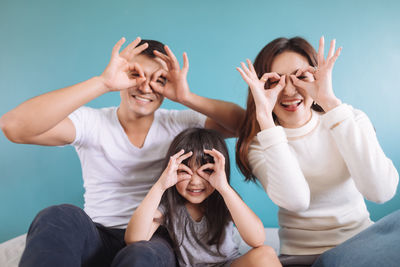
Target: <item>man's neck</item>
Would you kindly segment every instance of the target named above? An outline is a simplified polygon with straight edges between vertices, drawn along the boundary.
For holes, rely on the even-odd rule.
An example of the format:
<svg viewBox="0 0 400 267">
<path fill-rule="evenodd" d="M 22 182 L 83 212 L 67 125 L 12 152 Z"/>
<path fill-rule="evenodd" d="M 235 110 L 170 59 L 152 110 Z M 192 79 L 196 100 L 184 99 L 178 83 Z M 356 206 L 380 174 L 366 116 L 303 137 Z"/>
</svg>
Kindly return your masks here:
<svg viewBox="0 0 400 267">
<path fill-rule="evenodd" d="M 149 131 L 154 120 L 154 113 L 150 115 L 138 117 L 133 114 L 127 112 L 123 112 L 121 108 L 118 108 L 117 113 L 117 117 L 128 138 L 133 145 L 139 148 L 143 146 Z"/>
</svg>

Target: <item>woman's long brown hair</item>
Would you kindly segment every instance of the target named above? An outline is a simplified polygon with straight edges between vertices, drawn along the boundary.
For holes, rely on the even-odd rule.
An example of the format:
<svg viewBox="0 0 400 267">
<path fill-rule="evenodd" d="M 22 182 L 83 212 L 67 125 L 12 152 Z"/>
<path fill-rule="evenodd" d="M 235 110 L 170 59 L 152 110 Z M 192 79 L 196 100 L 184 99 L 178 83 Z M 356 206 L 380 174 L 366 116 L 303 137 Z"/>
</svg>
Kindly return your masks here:
<svg viewBox="0 0 400 267">
<path fill-rule="evenodd" d="M 317 54 L 314 48 L 304 39 L 300 37 L 296 37 L 292 38 L 278 38 L 267 44 L 260 52 L 257 56 L 254 62 L 254 67 L 256 71 L 258 78 L 261 78 L 263 74 L 271 72 L 271 68 L 273 61 L 277 55 L 287 51 L 295 52 L 305 57 L 311 66 L 317 66 Z M 239 131 L 239 137 L 236 146 L 236 161 L 239 168 L 245 177 L 245 181 L 251 181 L 255 182 L 256 178 L 252 173 L 248 159 L 249 147 L 253 139 L 260 130 L 260 127 L 256 118 L 256 109 L 254 100 L 249 88 L 248 92 L 247 105 L 245 117 Z M 322 113 L 323 109 L 314 102 L 311 108 Z M 274 120 L 276 121 L 276 115 L 273 113 Z"/>
</svg>

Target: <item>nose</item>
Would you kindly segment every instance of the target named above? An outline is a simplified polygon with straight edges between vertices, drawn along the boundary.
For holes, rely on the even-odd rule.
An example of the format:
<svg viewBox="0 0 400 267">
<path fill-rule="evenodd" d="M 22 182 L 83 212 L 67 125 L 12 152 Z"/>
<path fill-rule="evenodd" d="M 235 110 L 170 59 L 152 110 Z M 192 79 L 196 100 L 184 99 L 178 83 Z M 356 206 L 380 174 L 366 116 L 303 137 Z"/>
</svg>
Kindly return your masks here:
<svg viewBox="0 0 400 267">
<path fill-rule="evenodd" d="M 288 74 L 286 77 L 286 79 L 285 86 L 282 91 L 285 96 L 292 96 L 296 94 L 297 92 L 297 90 L 289 76 Z"/>
<path fill-rule="evenodd" d="M 202 183 L 202 179 L 204 178 L 202 178 L 196 173 L 195 173 L 191 176 L 190 183 L 190 184 L 194 185 L 198 185 Z"/>
<path fill-rule="evenodd" d="M 151 93 L 153 92 L 152 88 L 151 88 L 149 83 L 150 81 L 151 80 L 147 79 L 143 81 L 139 84 L 138 90 L 139 89 L 142 93 L 146 94 L 147 93 Z"/>
</svg>

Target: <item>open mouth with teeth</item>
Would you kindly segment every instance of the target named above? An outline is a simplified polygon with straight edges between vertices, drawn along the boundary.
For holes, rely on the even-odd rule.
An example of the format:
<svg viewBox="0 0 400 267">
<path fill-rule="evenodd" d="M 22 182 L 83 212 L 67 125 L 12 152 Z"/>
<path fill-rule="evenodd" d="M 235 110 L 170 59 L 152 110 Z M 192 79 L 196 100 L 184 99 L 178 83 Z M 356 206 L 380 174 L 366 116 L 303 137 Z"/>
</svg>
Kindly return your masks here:
<svg viewBox="0 0 400 267">
<path fill-rule="evenodd" d="M 195 195 L 200 195 L 203 191 L 204 193 L 205 189 L 188 189 L 186 190 L 190 193 L 188 194 Z"/>
<path fill-rule="evenodd" d="M 144 103 L 149 103 L 153 101 L 152 99 L 137 95 L 131 95 L 133 98 L 139 102 Z"/>
<path fill-rule="evenodd" d="M 302 104 L 303 100 L 299 99 L 295 99 L 297 100 L 283 101 L 280 104 L 285 110 L 290 111 L 296 111 L 299 105 Z"/>
</svg>

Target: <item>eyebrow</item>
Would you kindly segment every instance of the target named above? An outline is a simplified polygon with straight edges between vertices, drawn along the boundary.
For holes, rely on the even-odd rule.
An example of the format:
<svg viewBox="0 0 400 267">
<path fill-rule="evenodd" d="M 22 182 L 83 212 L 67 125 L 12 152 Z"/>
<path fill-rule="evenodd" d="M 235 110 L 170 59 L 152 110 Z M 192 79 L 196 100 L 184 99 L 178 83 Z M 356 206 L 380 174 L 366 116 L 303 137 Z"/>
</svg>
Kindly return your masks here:
<svg viewBox="0 0 400 267">
<path fill-rule="evenodd" d="M 290 74 L 290 75 L 295 74 L 296 74 L 296 72 L 300 69 L 297 69 Z M 278 73 L 279 76 L 282 76 L 283 74 Z"/>
</svg>

